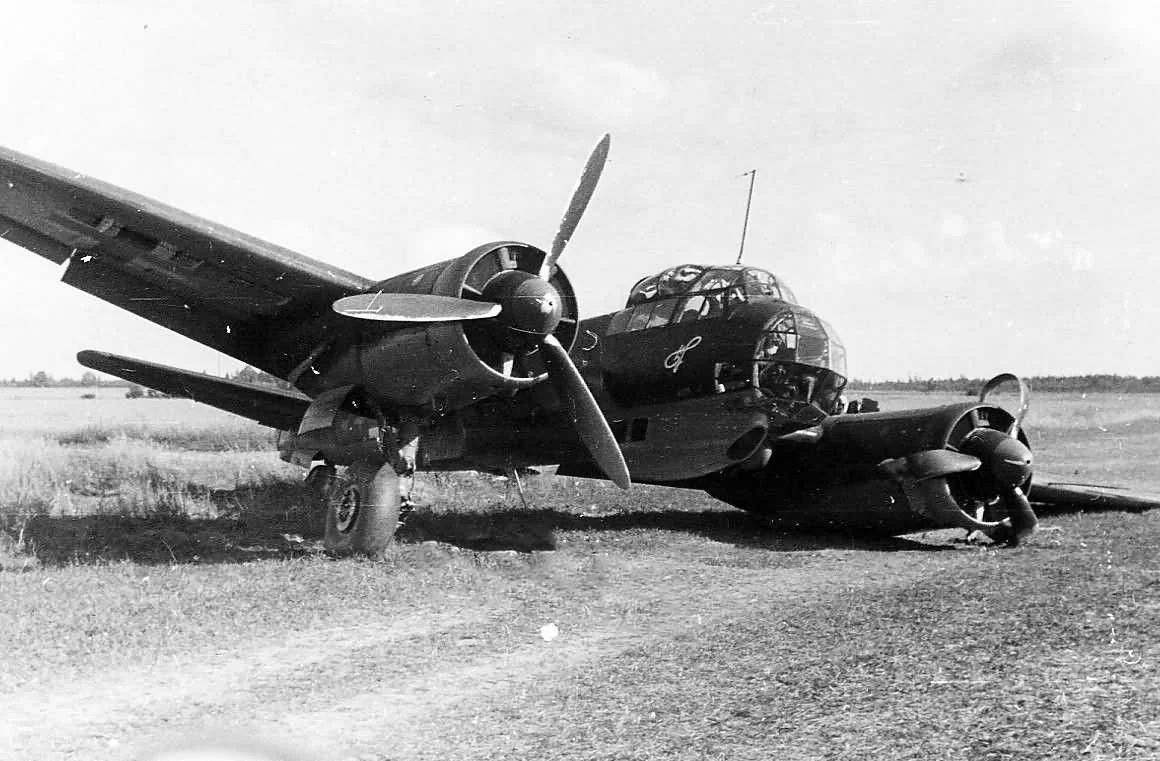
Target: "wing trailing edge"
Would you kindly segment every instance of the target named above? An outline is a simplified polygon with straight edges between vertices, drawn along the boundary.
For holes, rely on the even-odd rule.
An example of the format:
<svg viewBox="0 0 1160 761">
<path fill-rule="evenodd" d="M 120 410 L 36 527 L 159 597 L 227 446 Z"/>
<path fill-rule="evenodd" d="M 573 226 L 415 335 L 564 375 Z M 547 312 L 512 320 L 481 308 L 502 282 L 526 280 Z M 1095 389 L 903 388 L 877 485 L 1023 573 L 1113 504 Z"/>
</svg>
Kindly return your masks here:
<svg viewBox="0 0 1160 761">
<path fill-rule="evenodd" d="M 108 353 L 86 350 L 78 353 L 77 360 L 82 366 L 120 378 L 176 397 L 192 399 L 278 429 L 296 429 L 310 404 L 310 398 L 298 392 L 243 383 Z"/>
</svg>

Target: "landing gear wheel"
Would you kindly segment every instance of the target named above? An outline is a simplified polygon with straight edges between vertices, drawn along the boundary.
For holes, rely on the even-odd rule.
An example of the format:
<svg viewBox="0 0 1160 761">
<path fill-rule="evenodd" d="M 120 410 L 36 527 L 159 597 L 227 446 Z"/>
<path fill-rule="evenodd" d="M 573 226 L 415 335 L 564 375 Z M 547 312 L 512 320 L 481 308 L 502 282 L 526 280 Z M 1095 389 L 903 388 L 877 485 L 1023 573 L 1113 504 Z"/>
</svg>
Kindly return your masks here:
<svg viewBox="0 0 1160 761">
<path fill-rule="evenodd" d="M 372 464 L 364 461 L 350 465 L 336 481 L 328 496 L 324 543 L 325 551 L 338 555 L 363 555 L 375 558 L 383 557 L 393 542 L 399 515 L 399 498 L 398 475 L 389 464 Z"/>
</svg>

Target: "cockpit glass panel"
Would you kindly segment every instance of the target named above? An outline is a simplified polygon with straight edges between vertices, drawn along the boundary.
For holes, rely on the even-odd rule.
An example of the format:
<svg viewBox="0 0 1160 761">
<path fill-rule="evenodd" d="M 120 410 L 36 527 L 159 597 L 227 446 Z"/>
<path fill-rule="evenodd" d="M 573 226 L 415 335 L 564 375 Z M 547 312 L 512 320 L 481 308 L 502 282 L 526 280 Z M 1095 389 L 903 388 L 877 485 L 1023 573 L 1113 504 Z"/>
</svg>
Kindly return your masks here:
<svg viewBox="0 0 1160 761">
<path fill-rule="evenodd" d="M 664 299 L 657 302 L 651 314 L 647 323 L 646 328 L 656 327 L 660 326 L 667 325 L 672 317 L 677 304 L 677 299 Z"/>
<path fill-rule="evenodd" d="M 649 318 L 653 309 L 653 303 L 646 302 L 635 306 L 628 321 L 627 331 L 635 331 L 643 329 L 648 325 Z"/>
<path fill-rule="evenodd" d="M 775 320 L 762 337 L 757 349 L 756 359 L 763 360 L 794 361 L 797 356 L 798 336 L 796 330 L 796 323 L 792 312 L 786 312 Z"/>
<path fill-rule="evenodd" d="M 833 327 L 808 310 L 793 305 L 769 321 L 756 346 L 755 359 L 798 363 L 829 369 L 844 376 L 846 371 L 845 350 Z"/>
<path fill-rule="evenodd" d="M 705 294 L 705 305 L 701 313 L 702 319 L 715 319 L 720 317 L 724 314 L 725 308 L 725 301 L 723 292 L 718 291 Z"/>
<path fill-rule="evenodd" d="M 752 296 L 772 296 L 776 298 L 781 297 L 775 278 L 769 273 L 763 270 L 753 269 L 745 269 L 744 274 L 744 284 L 747 295 Z"/>
<path fill-rule="evenodd" d="M 611 318 L 607 331 L 607 335 L 629 332 L 667 325 L 672 321 L 678 305 L 679 299 L 662 299 L 654 301 L 646 301 L 617 313 Z M 692 319 L 696 319 L 695 312 Z"/>
<path fill-rule="evenodd" d="M 606 333 L 608 335 L 614 335 L 625 331 L 633 310 L 626 309 L 614 314 L 609 323 Z"/>
<path fill-rule="evenodd" d="M 630 307 L 641 302 L 650 300 L 656 297 L 659 276 L 652 276 L 643 279 L 636 284 L 631 291 L 625 307 Z"/>
<path fill-rule="evenodd" d="M 827 336 L 829 348 L 829 367 L 834 371 L 844 376 L 846 375 L 846 353 L 842 342 L 835 329 L 826 321 L 820 320 Z"/>
<path fill-rule="evenodd" d="M 681 265 L 664 271 L 658 277 L 658 296 L 663 297 L 682 294 L 689 290 L 690 285 L 704 272 L 704 268 L 698 265 Z"/>
<path fill-rule="evenodd" d="M 748 295 L 745 289 L 740 286 L 733 286 L 725 293 L 725 301 L 728 307 L 733 307 L 748 300 Z"/>
<path fill-rule="evenodd" d="M 799 338 L 797 353 L 798 362 L 823 367 L 829 367 L 828 346 L 828 341 L 819 319 L 811 313 L 801 309 L 796 316 L 797 320 L 797 330 Z"/>
<path fill-rule="evenodd" d="M 741 274 L 739 270 L 715 269 L 710 269 L 700 279 L 694 288 L 695 292 L 706 292 L 724 289 L 734 284 L 738 279 Z"/>
<path fill-rule="evenodd" d="M 682 301 L 675 322 L 682 323 L 696 321 L 705 309 L 705 304 L 706 298 L 702 295 L 694 295 L 688 297 Z"/>
<path fill-rule="evenodd" d="M 791 311 L 786 311 L 777 317 L 773 322 L 770 328 L 773 332 L 790 333 L 796 333 L 797 328 L 794 313 Z"/>
<path fill-rule="evenodd" d="M 630 308 L 642 303 L 684 295 L 705 294 L 729 290 L 724 300 L 729 304 L 737 304 L 755 297 L 771 297 L 796 304 L 797 298 L 788 287 L 769 272 L 760 269 L 736 265 L 709 267 L 693 264 L 684 264 L 667 269 L 656 275 L 644 278 L 633 286 L 625 306 Z M 677 312 L 680 316 L 682 312 L 678 307 Z"/>
</svg>

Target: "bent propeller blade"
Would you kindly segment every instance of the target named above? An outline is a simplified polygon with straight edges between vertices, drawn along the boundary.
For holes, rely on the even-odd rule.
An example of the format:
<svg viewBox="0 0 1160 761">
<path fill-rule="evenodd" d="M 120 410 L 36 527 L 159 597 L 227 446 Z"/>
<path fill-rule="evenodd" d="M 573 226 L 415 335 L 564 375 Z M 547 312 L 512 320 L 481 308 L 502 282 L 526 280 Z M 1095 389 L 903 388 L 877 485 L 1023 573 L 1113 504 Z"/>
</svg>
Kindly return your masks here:
<svg viewBox="0 0 1160 761">
<path fill-rule="evenodd" d="M 588 159 L 554 239 L 550 250 L 541 267 L 540 277 L 550 279 L 553 268 L 564 248 L 572 236 L 593 194 L 606 162 L 610 146 L 610 135 L 606 133 L 594 148 Z"/>
<path fill-rule="evenodd" d="M 999 386 L 1009 382 L 1014 382 L 1018 385 L 1019 393 L 1018 407 L 1014 413 L 1014 421 L 1006 432 L 1011 437 L 1018 438 L 1022 422 L 1028 411 L 1030 400 L 1030 386 L 1020 377 L 1012 373 L 1002 373 L 991 378 L 984 386 L 980 392 L 979 399 L 980 403 L 985 402 L 989 393 Z"/>
<path fill-rule="evenodd" d="M 497 304 L 435 295 L 375 292 L 360 294 L 339 299 L 332 304 L 333 311 L 347 317 L 373 321 L 429 323 L 485 319 L 498 315 L 503 307 Z"/>
<path fill-rule="evenodd" d="M 593 396 L 564 348 L 555 337 L 550 334 L 544 337 L 541 346 L 549 377 L 557 392 L 571 412 L 575 430 L 602 472 L 621 489 L 627 489 L 631 483 L 629 472 L 622 453 Z"/>
</svg>

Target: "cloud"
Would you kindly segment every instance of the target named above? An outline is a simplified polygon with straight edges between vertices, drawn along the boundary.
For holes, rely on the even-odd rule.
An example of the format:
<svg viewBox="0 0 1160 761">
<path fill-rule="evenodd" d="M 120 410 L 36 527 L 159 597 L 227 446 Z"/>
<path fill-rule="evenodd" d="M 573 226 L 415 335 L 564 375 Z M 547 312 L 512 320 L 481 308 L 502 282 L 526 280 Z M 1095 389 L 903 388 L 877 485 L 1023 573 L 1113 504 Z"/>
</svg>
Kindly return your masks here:
<svg viewBox="0 0 1160 761">
<path fill-rule="evenodd" d="M 975 83 L 984 90 L 1000 90 L 1049 84 L 1060 79 L 1063 53 L 1049 38 L 1027 36 L 1006 40 L 999 49 L 985 59 L 975 72 Z"/>
<path fill-rule="evenodd" d="M 1020 250 L 1011 244 L 1008 238 L 1005 226 L 999 219 L 991 219 L 984 223 L 982 233 L 983 252 L 987 259 L 995 263 L 1005 265 L 1015 265 L 1023 261 Z"/>
<path fill-rule="evenodd" d="M 1072 252 L 1071 259 L 1071 270 L 1074 272 L 1082 272 L 1091 271 L 1094 267 L 1094 257 L 1092 253 L 1084 249 L 1076 249 Z"/>
<path fill-rule="evenodd" d="M 939 230 L 942 236 L 948 238 L 960 238 L 966 235 L 969 229 L 966 221 L 961 215 L 955 214 L 949 214 L 943 218 Z"/>
<path fill-rule="evenodd" d="M 499 234 L 478 226 L 466 224 L 449 224 L 440 226 L 423 228 L 411 236 L 403 246 L 407 262 L 416 266 L 430 262 L 445 260 L 460 256 L 481 244 L 504 239 Z"/>
<path fill-rule="evenodd" d="M 545 129 L 551 132 L 581 132 L 588 134 L 637 126 L 650 122 L 670 97 L 670 84 L 658 71 L 584 47 L 571 45 L 528 45 L 523 42 L 497 44 L 483 56 L 467 56 L 451 49 L 391 71 L 372 86 L 378 98 L 395 98 L 446 129 L 455 129 L 456 125 L 490 123 L 510 141 L 512 130 Z"/>
<path fill-rule="evenodd" d="M 1053 248 L 1063 240 L 1063 233 L 1058 230 L 1050 230 L 1048 231 L 1028 233 L 1028 237 L 1036 246 L 1042 250 L 1047 250 Z"/>
<path fill-rule="evenodd" d="M 1014 91 L 1055 87 L 1075 81 L 1088 72 L 1114 72 L 1122 66 L 1127 47 L 1119 30 L 1069 13 L 1061 13 L 1052 17 L 1036 19 L 1000 41 L 967 75 L 966 80 L 982 91 Z M 1100 9 L 1101 16 L 1115 15 Z"/>
<path fill-rule="evenodd" d="M 665 79 L 657 72 L 583 47 L 544 47 L 537 48 L 535 55 L 535 68 L 543 77 L 537 84 L 544 89 L 545 100 L 551 103 L 568 122 L 581 121 L 613 127 L 631 125 L 647 117 L 669 97 L 669 87 Z"/>
</svg>

